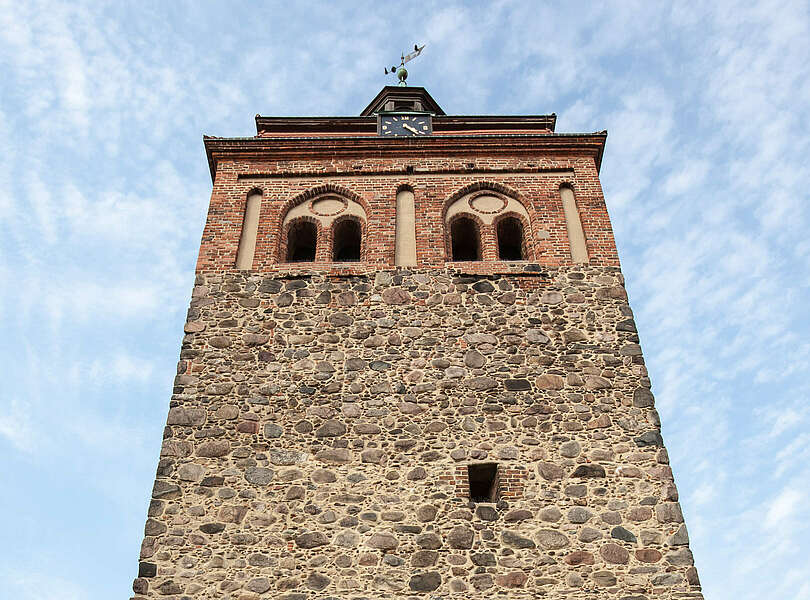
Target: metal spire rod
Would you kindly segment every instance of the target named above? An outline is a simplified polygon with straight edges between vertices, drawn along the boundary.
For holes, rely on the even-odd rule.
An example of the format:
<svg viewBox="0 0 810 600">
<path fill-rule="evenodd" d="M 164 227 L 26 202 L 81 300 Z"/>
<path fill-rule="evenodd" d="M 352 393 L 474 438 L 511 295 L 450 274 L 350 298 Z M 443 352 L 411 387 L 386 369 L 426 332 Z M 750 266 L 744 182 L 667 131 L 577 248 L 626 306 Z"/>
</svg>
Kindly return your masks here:
<svg viewBox="0 0 810 600">
<path fill-rule="evenodd" d="M 394 73 L 399 77 L 399 86 L 405 86 L 407 85 L 406 81 L 408 73 L 404 66 L 406 63 L 420 55 L 426 44 L 423 44 L 421 47 L 416 44 L 414 46 L 414 51 L 405 56 L 404 51 L 401 56 L 401 63 L 399 68 L 392 66 L 390 70 L 386 67 L 385 70 L 385 74 Z"/>
</svg>

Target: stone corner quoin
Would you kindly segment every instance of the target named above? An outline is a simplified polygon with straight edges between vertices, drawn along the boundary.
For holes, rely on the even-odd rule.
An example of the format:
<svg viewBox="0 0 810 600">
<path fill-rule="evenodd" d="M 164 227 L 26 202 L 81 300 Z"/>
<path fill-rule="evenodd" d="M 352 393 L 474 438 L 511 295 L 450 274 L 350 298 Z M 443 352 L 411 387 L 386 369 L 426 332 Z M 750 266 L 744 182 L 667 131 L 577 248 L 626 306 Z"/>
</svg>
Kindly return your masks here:
<svg viewBox="0 0 810 600">
<path fill-rule="evenodd" d="M 379 153 L 275 156 L 300 142 L 279 142 L 276 150 L 242 148 L 216 157 L 214 188 L 134 584 L 134 599 L 313 600 L 331 598 L 609 598 L 631 600 L 703 599 L 648 377 L 591 154 L 553 148 L 533 159 L 486 146 L 477 157 L 448 147 L 444 156 L 391 143 L 390 158 L 382 139 Z M 524 204 L 522 261 L 499 261 L 498 218 L 479 217 L 479 260 L 453 262 L 452 220 L 442 215 L 457 197 L 488 210 L 502 205 L 479 193 Z M 323 260 L 324 245 L 338 253 L 339 223 L 327 210 L 349 210 L 363 220 L 361 258 L 352 264 Z M 395 267 L 396 226 L 403 184 L 414 197 L 416 265 Z M 290 263 L 293 236 L 286 216 L 299 205 L 313 212 L 317 261 Z M 588 261 L 573 263 L 560 183 L 566 177 L 576 193 Z M 241 231 L 253 213 L 257 231 L 247 269 L 234 266 L 246 245 Z M 248 203 L 261 189 L 261 209 Z M 325 193 L 345 200 L 318 203 Z"/>
</svg>

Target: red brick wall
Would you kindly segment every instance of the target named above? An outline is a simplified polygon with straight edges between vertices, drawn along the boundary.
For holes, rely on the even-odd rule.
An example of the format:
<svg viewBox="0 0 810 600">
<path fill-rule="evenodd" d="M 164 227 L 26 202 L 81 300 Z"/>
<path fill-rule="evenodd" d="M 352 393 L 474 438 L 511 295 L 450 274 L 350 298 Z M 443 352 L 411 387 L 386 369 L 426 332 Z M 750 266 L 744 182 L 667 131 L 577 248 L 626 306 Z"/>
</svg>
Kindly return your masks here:
<svg viewBox="0 0 810 600">
<path fill-rule="evenodd" d="M 262 189 L 263 195 L 253 269 L 259 271 L 331 270 L 337 272 L 361 272 L 394 266 L 396 191 L 407 185 L 414 193 L 417 228 L 417 255 L 420 267 L 445 267 L 448 245 L 443 215 L 446 207 L 454 198 L 477 189 L 490 189 L 514 197 L 526 207 L 530 222 L 525 228 L 526 250 L 531 261 L 547 266 L 569 265 L 571 259 L 559 186 L 564 183 L 573 185 L 592 265 L 619 266 L 615 244 L 595 164 L 591 157 L 560 156 L 543 158 L 497 154 L 490 156 L 414 156 L 332 157 L 277 161 L 260 158 L 220 159 L 198 261 L 197 272 L 224 271 L 234 269 L 247 196 L 252 189 Z M 284 238 L 281 223 L 290 207 L 325 192 L 340 193 L 361 203 L 369 216 L 364 233 L 364 261 L 359 264 L 331 265 L 327 259 L 330 252 L 319 250 L 316 264 L 279 264 L 284 250 Z M 506 265 L 495 260 L 496 254 L 494 224 L 482 232 L 483 263 L 465 266 L 481 273 L 500 272 Z M 332 238 L 325 232 L 319 238 L 320 245 Z M 543 240 L 538 234 L 541 229 L 547 232 Z"/>
<path fill-rule="evenodd" d="M 513 466 L 499 465 L 497 471 L 494 486 L 494 501 L 501 500 L 511 500 L 522 498 L 528 472 L 525 468 Z M 441 476 L 440 479 L 455 486 L 455 497 L 468 500 L 470 496 L 468 468 L 466 465 L 456 466 L 455 470 Z"/>
</svg>

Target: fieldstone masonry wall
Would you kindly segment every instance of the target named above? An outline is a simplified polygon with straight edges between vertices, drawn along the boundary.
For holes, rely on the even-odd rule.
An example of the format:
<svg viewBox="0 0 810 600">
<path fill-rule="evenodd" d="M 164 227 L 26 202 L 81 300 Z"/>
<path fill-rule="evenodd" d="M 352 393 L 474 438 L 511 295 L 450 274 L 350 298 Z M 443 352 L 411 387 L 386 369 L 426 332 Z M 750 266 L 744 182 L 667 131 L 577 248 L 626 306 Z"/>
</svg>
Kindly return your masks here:
<svg viewBox="0 0 810 600">
<path fill-rule="evenodd" d="M 530 264 L 525 272 L 484 276 L 443 269 L 386 271 L 340 278 L 324 273 L 298 274 L 202 273 L 197 276 L 142 547 L 134 598 L 284 600 L 411 598 L 612 598 L 624 600 L 702 597 L 646 371 L 618 267 L 573 266 L 544 269 Z M 471 504 L 466 493 L 466 465 L 483 462 L 498 463 L 501 493 L 494 503 Z"/>
</svg>

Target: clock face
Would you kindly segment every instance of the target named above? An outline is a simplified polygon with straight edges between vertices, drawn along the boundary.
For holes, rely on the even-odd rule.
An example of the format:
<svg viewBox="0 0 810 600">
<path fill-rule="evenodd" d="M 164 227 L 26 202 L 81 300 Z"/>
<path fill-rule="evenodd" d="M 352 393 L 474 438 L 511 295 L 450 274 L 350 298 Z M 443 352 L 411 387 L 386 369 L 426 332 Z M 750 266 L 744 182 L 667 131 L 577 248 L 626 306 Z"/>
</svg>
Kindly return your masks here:
<svg viewBox="0 0 810 600">
<path fill-rule="evenodd" d="M 416 114 L 388 114 L 386 115 L 380 115 L 379 132 L 381 136 L 399 137 L 406 136 L 426 136 L 432 134 L 432 125 L 430 115 Z"/>
</svg>

